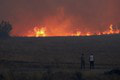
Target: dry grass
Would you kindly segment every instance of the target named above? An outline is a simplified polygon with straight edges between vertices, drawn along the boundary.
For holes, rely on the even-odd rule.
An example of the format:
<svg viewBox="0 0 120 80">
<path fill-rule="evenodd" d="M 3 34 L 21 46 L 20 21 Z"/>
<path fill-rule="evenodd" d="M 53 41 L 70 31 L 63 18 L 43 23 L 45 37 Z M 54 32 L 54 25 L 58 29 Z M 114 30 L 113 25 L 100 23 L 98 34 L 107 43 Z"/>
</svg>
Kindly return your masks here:
<svg viewBox="0 0 120 80">
<path fill-rule="evenodd" d="M 46 80 L 50 80 L 52 76 L 52 80 L 62 80 L 79 80 L 77 76 L 82 76 L 82 78 L 80 79 L 87 80 L 120 80 L 120 79 L 117 75 L 108 76 L 102 74 L 105 70 L 113 68 L 120 68 L 120 58 L 119 60 L 120 52 L 120 48 L 119 50 L 120 44 L 120 35 L 112 35 L 110 36 L 103 36 L 83 37 L 63 37 L 43 38 L 13 38 L 0 40 L 0 56 L 1 64 L 0 66 L 3 65 L 3 67 L 7 68 L 7 72 L 5 69 L 5 73 L 3 73 L 8 79 L 13 80 L 45 80 L 45 78 L 47 78 Z M 95 61 L 97 70 L 91 71 L 89 71 L 89 64 L 88 57 L 92 52 L 95 56 Z M 83 52 L 84 53 L 86 58 L 86 64 L 87 68 L 85 71 L 81 71 L 80 68 L 80 56 Z M 51 71 L 46 71 L 49 69 Z M 103 68 L 101 69 L 98 68 Z"/>
</svg>

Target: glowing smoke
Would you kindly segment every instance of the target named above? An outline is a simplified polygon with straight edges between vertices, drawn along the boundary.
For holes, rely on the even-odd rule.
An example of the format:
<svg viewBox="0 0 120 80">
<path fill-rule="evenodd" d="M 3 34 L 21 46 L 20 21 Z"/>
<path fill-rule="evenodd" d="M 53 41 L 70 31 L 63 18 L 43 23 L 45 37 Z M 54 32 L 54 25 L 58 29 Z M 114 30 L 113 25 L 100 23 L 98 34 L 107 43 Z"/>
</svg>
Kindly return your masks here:
<svg viewBox="0 0 120 80">
<path fill-rule="evenodd" d="M 43 26 L 47 27 L 48 32 L 52 35 L 56 32 L 60 32 L 55 34 L 59 35 L 65 34 L 68 35 L 65 33 L 73 33 L 80 30 L 81 31 L 84 33 L 85 32 L 91 32 L 95 33 L 99 31 L 104 31 L 109 28 L 107 27 L 111 24 L 112 24 L 118 27 L 119 30 L 120 24 L 120 4 L 119 6 L 120 0 L 0 0 L 0 20 L 8 20 L 13 23 L 14 28 L 12 34 L 15 35 L 24 36 L 28 34 L 29 32 L 29 31 L 33 30 L 36 25 L 40 25 L 42 28 Z"/>
</svg>

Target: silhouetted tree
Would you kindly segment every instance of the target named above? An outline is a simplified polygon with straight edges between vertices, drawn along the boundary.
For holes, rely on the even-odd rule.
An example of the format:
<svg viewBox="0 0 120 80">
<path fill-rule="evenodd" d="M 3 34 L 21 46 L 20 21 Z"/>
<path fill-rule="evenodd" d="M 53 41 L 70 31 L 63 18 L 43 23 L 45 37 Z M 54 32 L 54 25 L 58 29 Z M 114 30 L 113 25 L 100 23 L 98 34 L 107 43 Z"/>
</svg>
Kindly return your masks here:
<svg viewBox="0 0 120 80">
<path fill-rule="evenodd" d="M 0 37 L 10 37 L 10 33 L 12 29 L 12 26 L 9 22 L 3 21 L 0 23 Z"/>
</svg>

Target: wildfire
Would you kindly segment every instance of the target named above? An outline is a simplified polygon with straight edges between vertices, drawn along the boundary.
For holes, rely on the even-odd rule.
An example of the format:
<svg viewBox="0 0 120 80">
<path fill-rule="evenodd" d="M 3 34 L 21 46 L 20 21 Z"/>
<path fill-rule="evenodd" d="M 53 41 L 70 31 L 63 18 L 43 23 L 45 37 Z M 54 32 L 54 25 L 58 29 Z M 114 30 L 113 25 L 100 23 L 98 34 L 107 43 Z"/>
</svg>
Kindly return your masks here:
<svg viewBox="0 0 120 80">
<path fill-rule="evenodd" d="M 67 31 L 65 35 L 63 34 L 62 36 L 86 36 L 99 35 L 103 35 L 116 34 L 120 34 L 120 30 L 113 27 L 112 23 L 109 27 L 109 29 L 105 31 L 96 33 L 94 34 L 90 32 L 82 33 L 81 31 L 77 31 L 74 33 L 67 33 Z M 33 33 L 32 31 L 31 34 L 26 35 L 29 37 L 31 36 L 36 37 L 40 37 L 53 36 L 57 36 L 59 35 L 55 35 L 57 34 L 59 33 L 55 32 L 56 34 L 51 34 L 53 35 L 47 34 L 45 33 L 49 33 L 46 28 L 47 27 L 34 27 Z M 63 33 L 65 33 L 64 31 Z M 62 32 L 62 31 L 61 30 L 61 32 Z M 68 35 L 66 35 L 66 34 L 67 34 Z"/>
<path fill-rule="evenodd" d="M 34 29 L 35 37 L 45 37 L 46 35 L 46 29 L 44 27 L 40 28 L 39 27 L 35 27 Z"/>
<path fill-rule="evenodd" d="M 81 36 L 81 32 L 79 31 L 78 31 L 74 34 L 71 35 L 73 36 Z"/>
<path fill-rule="evenodd" d="M 40 28 L 39 27 L 35 27 L 34 29 L 35 37 L 45 37 L 46 35 L 46 29 L 44 27 Z"/>
<path fill-rule="evenodd" d="M 101 33 L 104 34 L 109 34 L 107 35 L 112 34 L 119 34 L 120 32 L 120 30 L 118 29 L 114 29 L 112 23 L 109 28 L 110 29 Z"/>
<path fill-rule="evenodd" d="M 31 37 L 43 37 L 47 36 L 46 33 L 46 28 L 45 27 L 39 28 L 41 27 L 34 27 L 33 31 L 29 31 L 28 35 L 26 36 Z"/>
<path fill-rule="evenodd" d="M 86 34 L 86 36 L 90 36 L 93 35 L 89 33 L 89 32 Z"/>
</svg>

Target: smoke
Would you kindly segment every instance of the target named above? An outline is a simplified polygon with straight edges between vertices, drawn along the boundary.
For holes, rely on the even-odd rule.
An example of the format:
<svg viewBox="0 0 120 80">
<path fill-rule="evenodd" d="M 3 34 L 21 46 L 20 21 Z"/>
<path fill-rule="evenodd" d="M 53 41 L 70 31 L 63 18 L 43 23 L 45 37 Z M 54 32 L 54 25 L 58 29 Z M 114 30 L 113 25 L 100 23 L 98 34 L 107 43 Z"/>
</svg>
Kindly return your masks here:
<svg viewBox="0 0 120 80">
<path fill-rule="evenodd" d="M 5 20 L 10 21 L 13 25 L 13 29 L 12 34 L 18 36 L 22 36 L 27 34 L 29 30 L 31 30 L 37 25 L 39 25 L 47 27 L 49 34 L 53 35 L 54 33 L 59 31 L 60 34 L 55 33 L 58 35 L 66 34 L 63 32 L 68 32 L 66 33 L 73 32 L 79 30 L 85 32 L 87 31 L 92 32 L 103 31 L 111 24 L 117 25 L 118 28 L 120 28 L 120 9 L 119 11 L 120 5 L 119 6 L 120 0 L 0 0 L 0 20 Z"/>
</svg>

